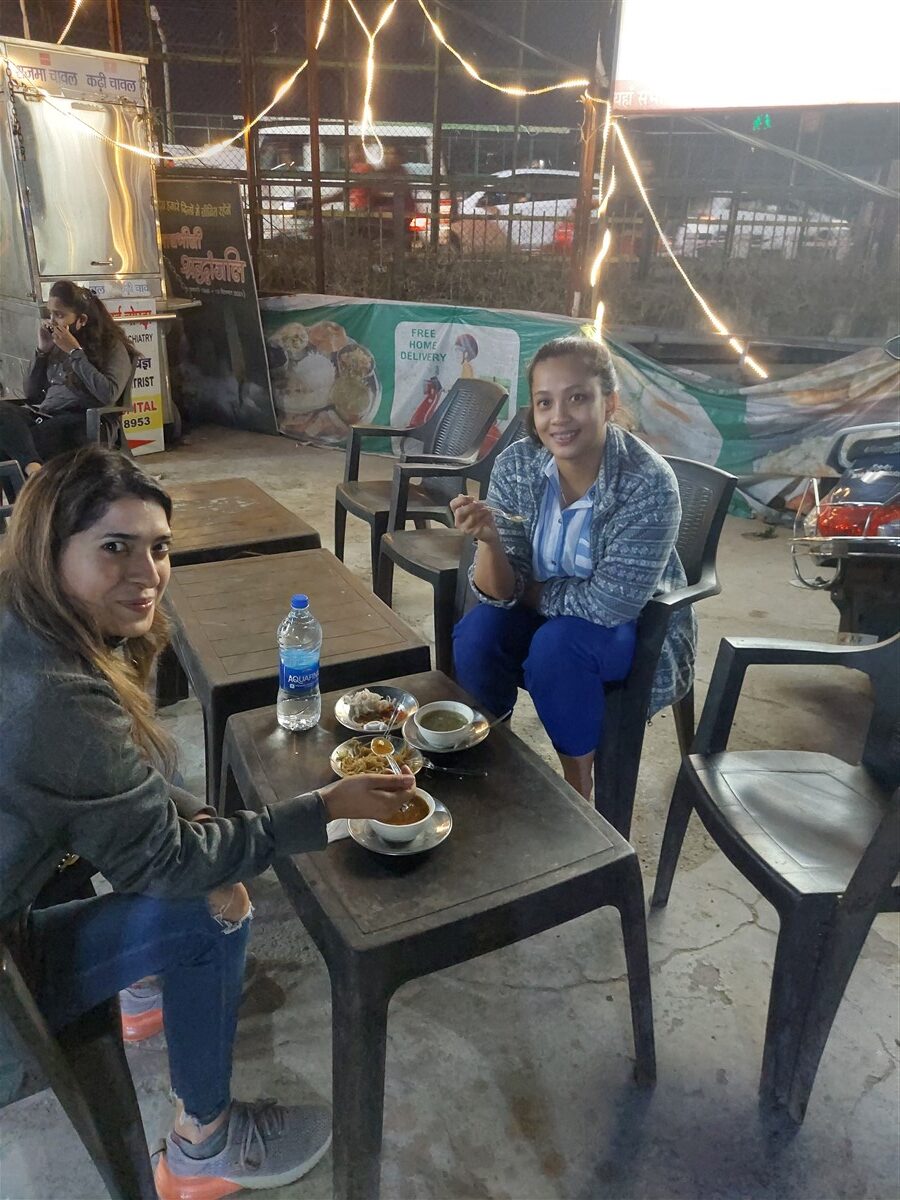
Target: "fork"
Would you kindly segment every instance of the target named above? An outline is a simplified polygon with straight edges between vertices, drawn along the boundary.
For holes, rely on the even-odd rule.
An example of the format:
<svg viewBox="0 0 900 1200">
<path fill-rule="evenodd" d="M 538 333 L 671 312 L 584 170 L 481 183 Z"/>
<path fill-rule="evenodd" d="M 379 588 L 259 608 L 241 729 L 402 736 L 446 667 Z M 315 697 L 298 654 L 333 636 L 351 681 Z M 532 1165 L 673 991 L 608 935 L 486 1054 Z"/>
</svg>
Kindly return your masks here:
<svg viewBox="0 0 900 1200">
<path fill-rule="evenodd" d="M 522 524 L 526 523 L 526 519 L 522 514 L 508 512 L 492 502 L 486 501 L 482 501 L 496 516 L 513 524 Z"/>
</svg>

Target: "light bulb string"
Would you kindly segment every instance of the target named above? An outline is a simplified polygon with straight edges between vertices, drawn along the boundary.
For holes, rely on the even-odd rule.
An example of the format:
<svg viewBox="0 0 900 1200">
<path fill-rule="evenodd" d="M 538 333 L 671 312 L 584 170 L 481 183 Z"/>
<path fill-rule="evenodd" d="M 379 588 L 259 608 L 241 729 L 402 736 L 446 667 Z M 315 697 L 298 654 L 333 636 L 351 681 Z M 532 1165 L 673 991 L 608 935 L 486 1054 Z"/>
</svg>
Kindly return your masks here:
<svg viewBox="0 0 900 1200">
<path fill-rule="evenodd" d="M 83 3 L 83 0 L 74 0 L 73 6 L 67 22 L 56 43 L 61 45 L 65 40 Z"/>
<path fill-rule="evenodd" d="M 381 165 L 384 159 L 384 147 L 374 128 L 374 121 L 371 106 L 371 96 L 374 84 L 375 68 L 375 42 L 379 33 L 387 23 L 394 11 L 396 0 L 392 0 L 387 4 L 374 28 L 370 30 L 353 0 L 346 0 L 353 14 L 362 29 L 367 40 L 367 48 L 364 95 L 360 125 L 360 134 L 365 158 L 373 165 Z M 368 139 L 374 142 L 375 149 L 371 151 Z"/>
</svg>

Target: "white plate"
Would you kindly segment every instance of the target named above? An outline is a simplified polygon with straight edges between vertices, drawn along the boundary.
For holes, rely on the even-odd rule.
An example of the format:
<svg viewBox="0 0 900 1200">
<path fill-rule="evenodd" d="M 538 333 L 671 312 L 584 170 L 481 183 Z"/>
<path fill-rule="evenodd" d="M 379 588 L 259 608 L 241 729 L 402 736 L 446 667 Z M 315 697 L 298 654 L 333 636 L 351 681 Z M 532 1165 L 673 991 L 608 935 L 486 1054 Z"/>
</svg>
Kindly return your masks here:
<svg viewBox="0 0 900 1200">
<path fill-rule="evenodd" d="M 368 690 L 380 696 L 395 702 L 399 701 L 400 707 L 408 717 L 414 714 L 419 708 L 417 699 L 410 693 L 402 689 L 387 685 L 374 685 L 365 689 L 361 687 L 348 692 L 341 696 L 336 703 L 334 712 L 336 720 L 345 727 L 359 733 L 380 733 L 386 730 L 386 723 L 382 721 L 373 721 L 360 724 L 350 719 L 349 714 L 350 697 L 362 690 Z"/>
<path fill-rule="evenodd" d="M 339 752 L 354 742 L 359 742 L 365 744 L 371 742 L 372 738 L 378 734 L 368 736 L 362 736 L 349 739 L 335 748 L 330 757 L 330 765 L 337 776 L 345 777 L 340 767 Z M 415 775 L 424 767 L 424 760 L 422 754 L 414 747 L 407 764 Z M 394 746 L 396 752 L 403 748 L 404 743 L 402 738 L 391 736 L 390 740 Z M 385 761 L 384 774 L 391 774 L 390 768 Z"/>
<path fill-rule="evenodd" d="M 430 755 L 455 753 L 469 749 L 481 743 L 488 735 L 490 727 L 487 718 L 477 710 L 473 710 L 476 715 L 467 737 L 452 747 L 437 747 L 427 742 L 422 736 L 415 723 L 414 714 L 409 717 L 402 727 L 403 737 L 411 746 Z"/>
<path fill-rule="evenodd" d="M 448 837 L 452 828 L 452 816 L 442 802 L 435 800 L 435 809 L 428 826 L 411 842 L 400 844 L 385 841 L 372 831 L 368 821 L 364 819 L 349 819 L 348 824 L 350 837 L 360 845 L 369 850 L 382 855 L 394 857 L 414 855 L 433 849 Z"/>
</svg>

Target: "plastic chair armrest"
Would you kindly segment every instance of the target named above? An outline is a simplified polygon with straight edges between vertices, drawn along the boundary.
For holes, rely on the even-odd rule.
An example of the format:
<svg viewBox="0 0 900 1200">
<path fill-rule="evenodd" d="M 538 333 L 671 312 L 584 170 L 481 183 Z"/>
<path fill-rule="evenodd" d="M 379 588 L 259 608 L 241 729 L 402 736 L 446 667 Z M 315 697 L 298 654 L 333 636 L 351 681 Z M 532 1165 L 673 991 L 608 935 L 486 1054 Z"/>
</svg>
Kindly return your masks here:
<svg viewBox="0 0 900 1200">
<path fill-rule="evenodd" d="M 465 467 L 446 464 L 423 465 L 408 463 L 395 464 L 392 483 L 391 500 L 387 531 L 391 532 L 405 528 L 407 512 L 409 485 L 412 479 L 445 478 L 459 478 L 462 484 L 466 477 Z"/>
<path fill-rule="evenodd" d="M 359 461 L 362 438 L 367 437 L 379 436 L 388 437 L 397 437 L 414 436 L 420 431 L 418 427 L 399 428 L 382 426 L 370 424 L 359 424 L 351 427 L 346 447 L 345 461 L 344 482 L 358 481 L 359 471 Z"/>
<path fill-rule="evenodd" d="M 116 415 L 121 417 L 124 413 L 123 408 L 118 404 L 89 408 L 86 413 L 86 433 L 89 441 L 94 442 L 99 440 L 101 421 L 104 416 Z"/>
</svg>

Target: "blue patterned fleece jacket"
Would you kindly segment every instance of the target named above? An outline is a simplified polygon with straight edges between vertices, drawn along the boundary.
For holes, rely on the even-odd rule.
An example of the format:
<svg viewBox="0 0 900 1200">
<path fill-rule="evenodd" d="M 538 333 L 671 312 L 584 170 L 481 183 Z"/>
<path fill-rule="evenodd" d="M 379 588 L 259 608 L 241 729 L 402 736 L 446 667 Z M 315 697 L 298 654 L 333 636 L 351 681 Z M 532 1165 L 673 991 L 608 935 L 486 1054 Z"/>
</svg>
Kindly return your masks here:
<svg viewBox="0 0 900 1200">
<path fill-rule="evenodd" d="M 548 580 L 543 587 L 538 611 L 546 617 L 575 616 L 609 628 L 635 619 L 652 596 L 684 586 L 687 580 L 675 548 L 681 513 L 678 485 L 670 466 L 653 450 L 631 434 L 611 425 L 608 429 L 591 524 L 592 575 L 587 579 L 561 578 Z M 488 499 L 506 511 L 523 515 L 524 525 L 498 521 L 502 544 L 515 573 L 515 592 L 511 601 L 497 601 L 472 586 L 480 601 L 509 608 L 517 604 L 532 574 L 532 545 L 544 488 L 549 484 L 543 470 L 550 457 L 549 451 L 528 438 L 512 444 L 499 456 L 492 471 Z M 690 605 L 672 615 L 652 688 L 650 715 L 673 703 L 688 691 L 692 683 L 696 636 L 696 620 Z"/>
</svg>

